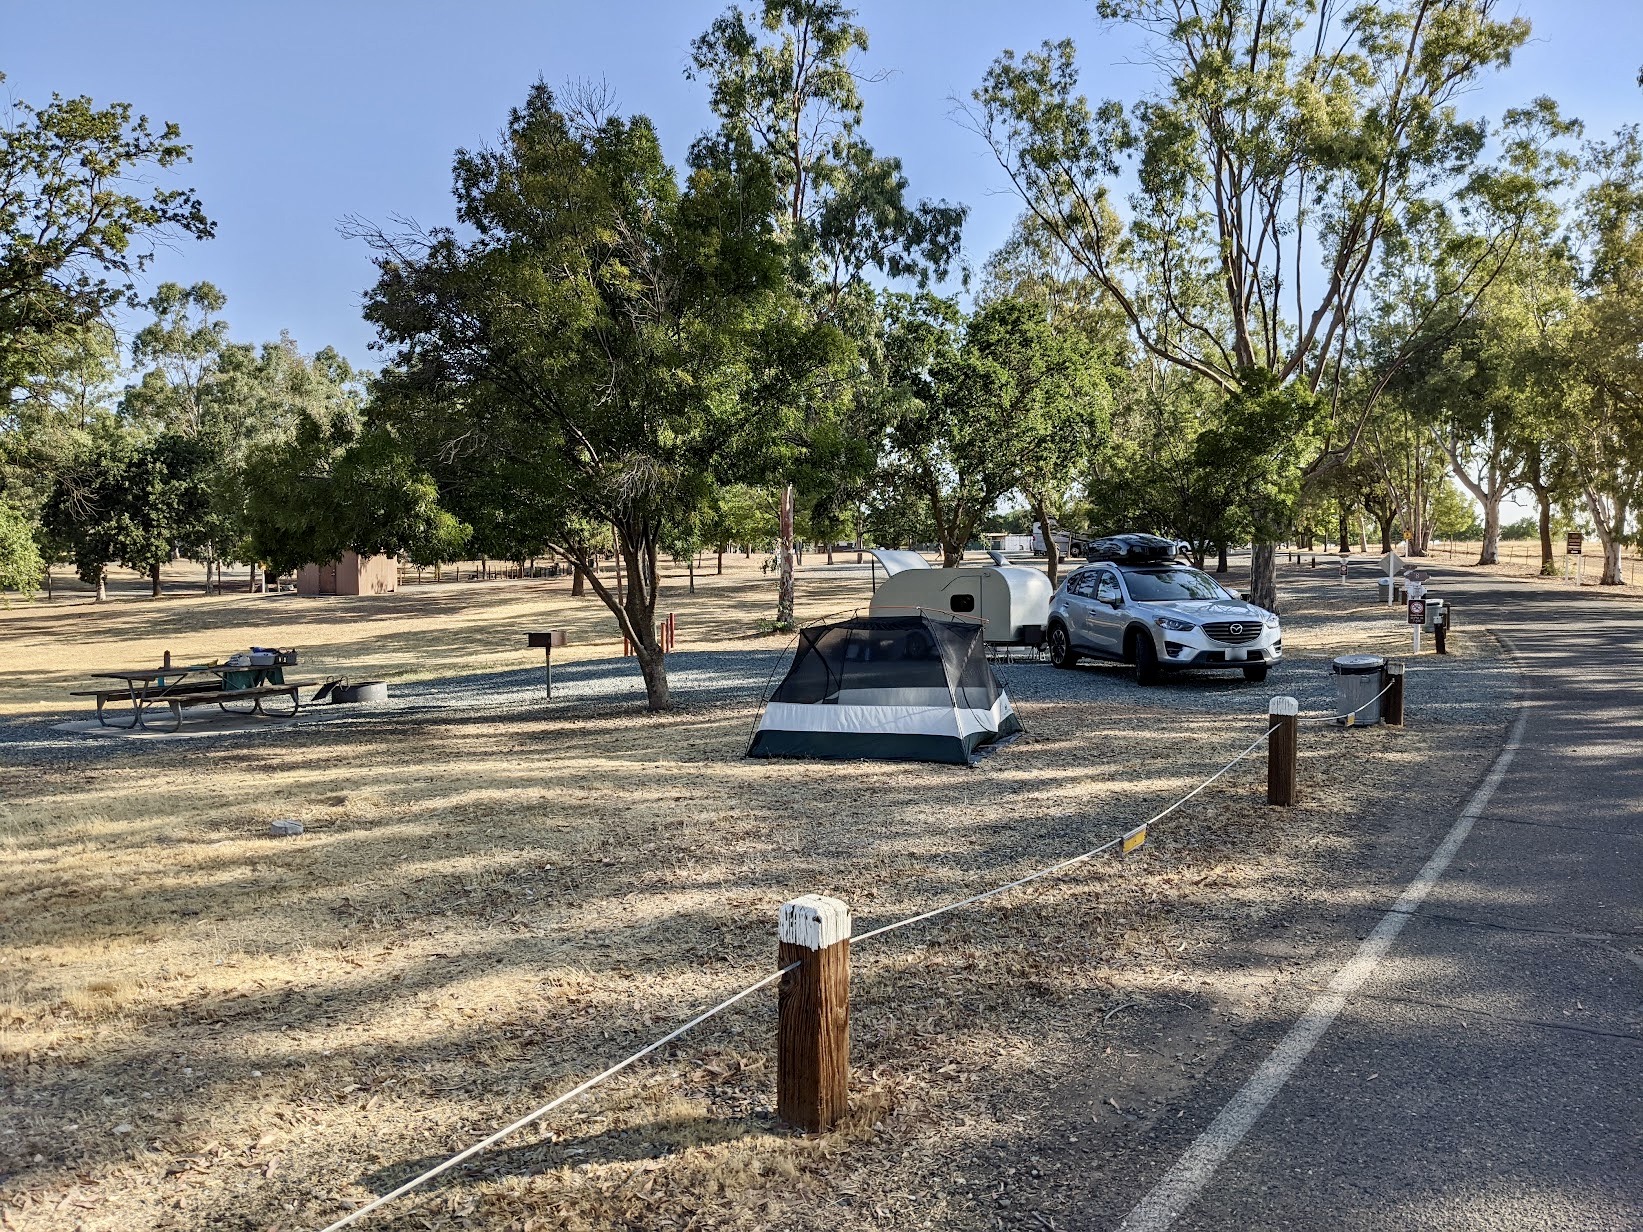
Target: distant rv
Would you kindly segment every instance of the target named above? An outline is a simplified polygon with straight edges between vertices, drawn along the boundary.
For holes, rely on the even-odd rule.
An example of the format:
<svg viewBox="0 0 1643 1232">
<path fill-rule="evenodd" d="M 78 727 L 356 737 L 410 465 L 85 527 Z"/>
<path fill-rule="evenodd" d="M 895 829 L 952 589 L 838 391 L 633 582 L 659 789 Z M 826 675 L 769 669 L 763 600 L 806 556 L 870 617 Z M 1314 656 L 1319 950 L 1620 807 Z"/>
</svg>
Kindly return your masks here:
<svg viewBox="0 0 1643 1232">
<path fill-rule="evenodd" d="M 1088 535 L 1062 530 L 1052 518 L 1050 522 L 1051 533 L 1060 557 L 1082 559 L 1086 551 L 1089 539 Z M 1047 555 L 1048 550 L 1044 536 L 1042 523 L 1033 522 L 1032 551 L 1037 555 Z"/>
</svg>

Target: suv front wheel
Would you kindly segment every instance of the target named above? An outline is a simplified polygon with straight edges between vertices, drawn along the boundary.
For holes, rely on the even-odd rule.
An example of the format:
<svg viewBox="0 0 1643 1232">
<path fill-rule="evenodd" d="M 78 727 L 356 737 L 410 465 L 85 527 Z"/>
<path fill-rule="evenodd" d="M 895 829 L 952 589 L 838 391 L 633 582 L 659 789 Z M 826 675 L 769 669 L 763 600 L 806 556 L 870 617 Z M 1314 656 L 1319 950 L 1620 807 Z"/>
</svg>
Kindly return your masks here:
<svg viewBox="0 0 1643 1232">
<path fill-rule="evenodd" d="M 1069 633 L 1064 625 L 1057 623 L 1051 625 L 1048 637 L 1049 658 L 1052 665 L 1057 668 L 1068 669 L 1075 667 L 1078 661 L 1078 655 L 1072 650 Z"/>
<path fill-rule="evenodd" d="M 1157 650 L 1151 636 L 1144 632 L 1132 633 L 1132 658 L 1136 683 L 1145 686 L 1157 683 L 1161 675 Z"/>
</svg>

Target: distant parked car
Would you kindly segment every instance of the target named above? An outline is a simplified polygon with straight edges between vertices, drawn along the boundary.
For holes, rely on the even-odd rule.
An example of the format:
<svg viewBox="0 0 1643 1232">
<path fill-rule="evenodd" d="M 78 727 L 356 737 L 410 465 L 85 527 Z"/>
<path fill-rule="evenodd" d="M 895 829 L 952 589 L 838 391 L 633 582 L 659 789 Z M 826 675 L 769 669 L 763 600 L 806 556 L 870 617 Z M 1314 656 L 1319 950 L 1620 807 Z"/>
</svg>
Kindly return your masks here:
<svg viewBox="0 0 1643 1232">
<path fill-rule="evenodd" d="M 1280 618 L 1225 589 L 1208 574 L 1167 557 L 1136 552 L 1114 552 L 1128 559 L 1104 560 L 1081 567 L 1066 578 L 1051 599 L 1046 639 L 1052 664 L 1069 669 L 1086 657 L 1132 664 L 1139 684 L 1156 683 L 1165 672 L 1185 669 L 1240 670 L 1248 681 L 1261 682 L 1283 654 Z"/>
</svg>

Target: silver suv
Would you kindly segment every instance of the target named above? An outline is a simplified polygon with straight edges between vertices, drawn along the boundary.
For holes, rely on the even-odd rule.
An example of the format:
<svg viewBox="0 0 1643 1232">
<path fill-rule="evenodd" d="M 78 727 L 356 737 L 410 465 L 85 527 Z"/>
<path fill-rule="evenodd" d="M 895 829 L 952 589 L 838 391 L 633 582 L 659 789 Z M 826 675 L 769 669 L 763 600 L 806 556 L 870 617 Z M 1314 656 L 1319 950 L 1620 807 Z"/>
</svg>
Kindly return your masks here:
<svg viewBox="0 0 1643 1232">
<path fill-rule="evenodd" d="M 1047 641 L 1052 664 L 1071 669 L 1083 656 L 1133 664 L 1137 683 L 1152 684 L 1166 671 L 1182 669 L 1241 670 L 1246 680 L 1259 683 L 1282 655 L 1280 618 L 1226 590 L 1207 573 L 1175 561 L 1159 560 L 1142 563 L 1103 562 L 1085 565 L 1069 575 L 1050 600 Z"/>
</svg>

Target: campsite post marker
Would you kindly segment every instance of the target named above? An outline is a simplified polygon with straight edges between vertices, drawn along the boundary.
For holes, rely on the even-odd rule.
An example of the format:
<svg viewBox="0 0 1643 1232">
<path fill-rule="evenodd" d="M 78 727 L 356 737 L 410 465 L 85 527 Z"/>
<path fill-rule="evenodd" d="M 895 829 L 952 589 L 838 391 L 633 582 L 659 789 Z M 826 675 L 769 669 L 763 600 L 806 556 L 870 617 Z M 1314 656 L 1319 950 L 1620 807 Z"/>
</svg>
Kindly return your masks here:
<svg viewBox="0 0 1643 1232">
<path fill-rule="evenodd" d="M 1383 701 L 1383 721 L 1389 726 L 1404 726 L 1404 682 L 1405 665 L 1401 663 L 1388 663 L 1386 667 L 1387 689 Z"/>
<path fill-rule="evenodd" d="M 777 1112 L 782 1121 L 815 1133 L 833 1127 L 846 1111 L 849 1068 L 849 945 L 851 921 L 848 905 L 835 898 L 808 894 L 783 904 L 778 916 L 778 966 L 799 965 L 780 979 L 778 997 Z"/>
<path fill-rule="evenodd" d="M 1298 700 L 1290 696 L 1276 696 L 1269 701 L 1268 770 L 1268 805 L 1289 806 L 1295 802 L 1297 786 L 1298 719 Z"/>
</svg>

